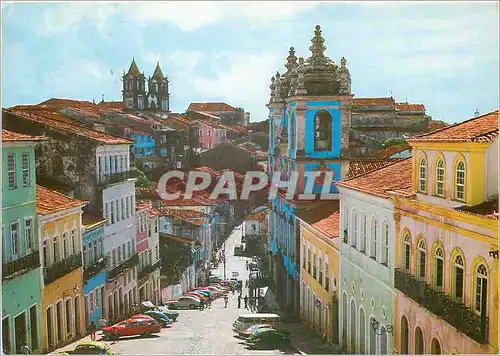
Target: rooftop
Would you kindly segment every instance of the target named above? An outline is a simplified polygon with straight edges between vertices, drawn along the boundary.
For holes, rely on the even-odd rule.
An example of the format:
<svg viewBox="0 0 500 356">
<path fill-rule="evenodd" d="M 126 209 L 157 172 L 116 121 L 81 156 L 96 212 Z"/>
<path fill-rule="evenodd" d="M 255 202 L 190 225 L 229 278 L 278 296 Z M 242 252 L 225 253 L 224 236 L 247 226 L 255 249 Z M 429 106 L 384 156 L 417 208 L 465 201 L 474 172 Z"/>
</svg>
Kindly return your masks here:
<svg viewBox="0 0 500 356">
<path fill-rule="evenodd" d="M 497 197 L 492 198 L 487 201 L 477 205 L 469 207 L 465 206 L 454 209 L 460 211 L 474 215 L 479 216 L 490 219 L 494 219 L 498 220 L 499 205 L 498 204 L 498 195 Z"/>
<path fill-rule="evenodd" d="M 494 138 L 498 136 L 498 128 L 499 124 L 498 119 L 498 110 L 476 117 L 467 120 L 460 123 L 445 127 L 432 132 L 413 137 L 407 140 L 411 143 L 414 142 L 491 142 Z"/>
<path fill-rule="evenodd" d="M 298 217 L 305 222 L 321 232 L 330 238 L 335 238 L 339 236 L 340 226 L 340 212 L 339 201 L 335 199 L 335 201 L 324 203 L 306 210 L 299 210 L 297 213 Z"/>
<path fill-rule="evenodd" d="M 374 158 L 383 159 L 387 159 L 393 155 L 409 150 L 411 150 L 411 146 L 406 143 L 402 143 L 404 144 L 398 144 L 389 146 L 373 153 L 372 157 Z"/>
<path fill-rule="evenodd" d="M 383 198 L 388 198 L 390 193 L 397 193 L 405 197 L 409 197 L 413 195 L 411 192 L 412 182 L 412 163 L 411 156 L 407 158 L 395 161 L 378 169 L 344 181 L 336 182 L 337 186 L 351 189 Z"/>
<path fill-rule="evenodd" d="M 395 104 L 394 98 L 390 97 L 383 97 L 381 98 L 354 98 L 353 101 L 353 105 L 356 106 L 391 106 Z"/>
<path fill-rule="evenodd" d="M 394 160 L 385 158 L 381 158 L 379 159 L 369 159 L 353 160 L 349 162 L 348 178 L 353 178 L 375 170 L 385 166 L 395 161 Z"/>
<path fill-rule="evenodd" d="M 407 103 L 396 103 L 396 110 L 401 111 L 420 112 L 425 112 L 425 106 L 422 104 L 410 104 L 406 102 Z"/>
<path fill-rule="evenodd" d="M 191 103 L 188 108 L 187 111 L 191 111 L 212 112 L 233 112 L 237 109 L 225 103 L 221 102 L 208 102 L 206 103 Z"/>
<path fill-rule="evenodd" d="M 165 208 L 157 209 L 159 215 L 169 216 L 177 218 L 188 223 L 192 225 L 199 226 L 203 225 L 206 221 L 205 219 L 208 215 L 204 213 L 198 211 L 186 209 L 177 209 Z"/>
<path fill-rule="evenodd" d="M 7 142 L 32 141 L 38 141 L 47 140 L 47 138 L 42 136 L 34 136 L 15 132 L 4 129 L 2 129 L 2 142 Z"/>
<path fill-rule="evenodd" d="M 251 214 L 246 217 L 245 220 L 249 221 L 251 220 L 262 221 L 266 220 L 268 213 L 268 209 L 267 209 L 257 212 Z"/>
<path fill-rule="evenodd" d="M 82 215 L 82 225 L 86 227 L 88 229 L 96 226 L 97 225 L 101 225 L 107 222 L 108 219 L 102 217 L 96 216 L 84 211 Z"/>
<path fill-rule="evenodd" d="M 37 185 L 36 199 L 37 209 L 37 214 L 45 215 L 57 212 L 66 210 L 77 207 L 81 207 L 85 206 L 88 202 L 72 198 L 66 195 L 60 193 L 56 191 Z"/>
</svg>

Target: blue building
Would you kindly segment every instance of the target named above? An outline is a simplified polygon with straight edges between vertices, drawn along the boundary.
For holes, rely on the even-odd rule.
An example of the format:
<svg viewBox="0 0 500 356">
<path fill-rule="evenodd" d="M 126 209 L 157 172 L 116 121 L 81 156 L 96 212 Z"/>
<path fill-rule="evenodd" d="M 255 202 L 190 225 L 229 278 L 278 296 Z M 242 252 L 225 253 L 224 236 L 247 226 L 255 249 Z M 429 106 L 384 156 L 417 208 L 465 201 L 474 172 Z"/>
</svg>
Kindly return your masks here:
<svg viewBox="0 0 500 356">
<path fill-rule="evenodd" d="M 136 142 L 132 147 L 132 151 L 135 155 L 138 158 L 151 156 L 155 154 L 155 141 L 152 133 L 138 132 L 139 131 L 131 133 L 130 138 Z"/>
<path fill-rule="evenodd" d="M 293 46 L 287 58 L 285 66 L 287 70 L 283 75 L 277 74 L 271 78 L 271 97 L 268 105 L 270 122 L 269 167 L 270 180 L 277 172 L 282 180 L 288 180 L 292 173 L 296 173 L 298 177 L 297 189 L 293 199 L 287 199 L 283 191 L 270 202 L 271 208 L 269 238 L 271 275 L 274 280 L 275 290 L 279 303 L 292 314 L 299 315 L 300 302 L 300 237 L 296 214 L 303 210 L 310 209 L 318 204 L 326 172 L 333 177 L 329 192 L 332 199 L 339 199 L 339 193 L 333 182 L 345 177 L 348 171 L 350 106 L 352 102 L 350 75 L 346 65 L 346 59 L 342 58 L 339 66 L 324 54 L 325 48 L 320 26 L 316 26 L 315 32 L 310 49 L 312 53 L 308 59 L 296 58 Z M 299 200 L 297 195 L 310 192 L 317 194 L 317 199 Z M 313 171 L 321 171 L 321 175 L 316 177 L 308 176 Z"/>
<path fill-rule="evenodd" d="M 83 259 L 84 263 L 83 282 L 83 292 L 85 300 L 85 320 L 88 327 L 93 321 L 98 328 L 101 315 L 105 315 L 103 311 L 106 281 L 106 265 L 107 261 L 104 252 L 103 239 L 104 241 L 104 227 L 107 220 L 102 218 L 90 217 L 84 213 L 83 220 L 84 232 L 82 236 L 83 242 Z"/>
</svg>

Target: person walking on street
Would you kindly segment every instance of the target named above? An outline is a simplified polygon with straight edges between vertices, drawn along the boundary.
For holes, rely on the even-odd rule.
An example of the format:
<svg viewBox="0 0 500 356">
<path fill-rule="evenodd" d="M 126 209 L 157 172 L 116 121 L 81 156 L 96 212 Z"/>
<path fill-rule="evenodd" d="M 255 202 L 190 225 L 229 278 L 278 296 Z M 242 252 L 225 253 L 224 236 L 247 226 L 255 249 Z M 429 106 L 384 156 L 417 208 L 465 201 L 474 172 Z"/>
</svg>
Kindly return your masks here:
<svg viewBox="0 0 500 356">
<path fill-rule="evenodd" d="M 200 301 L 200 311 L 203 311 L 204 309 L 204 301 L 202 298 Z"/>
<path fill-rule="evenodd" d="M 224 296 L 225 308 L 227 308 L 228 302 L 228 296 L 226 295 Z"/>
<path fill-rule="evenodd" d="M 248 260 L 247 259 L 246 264 L 246 269 L 248 272 L 249 266 Z"/>
<path fill-rule="evenodd" d="M 238 296 L 238 306 L 237 304 L 238 309 L 241 308 L 241 300 L 242 298 L 240 293 Z"/>
<path fill-rule="evenodd" d="M 248 309 L 248 297 L 246 294 L 244 298 L 245 309 Z"/>
<path fill-rule="evenodd" d="M 24 343 L 21 347 L 21 352 L 22 354 L 26 354 L 28 355 L 30 354 L 29 347 L 25 341 Z"/>
<path fill-rule="evenodd" d="M 211 309 L 212 301 L 212 297 L 208 297 L 208 303 L 207 301 L 208 307 L 209 308 Z"/>
<path fill-rule="evenodd" d="M 95 321 L 92 321 L 89 328 L 90 330 L 91 340 L 94 341 L 96 340 L 96 326 L 94 322 Z"/>
</svg>

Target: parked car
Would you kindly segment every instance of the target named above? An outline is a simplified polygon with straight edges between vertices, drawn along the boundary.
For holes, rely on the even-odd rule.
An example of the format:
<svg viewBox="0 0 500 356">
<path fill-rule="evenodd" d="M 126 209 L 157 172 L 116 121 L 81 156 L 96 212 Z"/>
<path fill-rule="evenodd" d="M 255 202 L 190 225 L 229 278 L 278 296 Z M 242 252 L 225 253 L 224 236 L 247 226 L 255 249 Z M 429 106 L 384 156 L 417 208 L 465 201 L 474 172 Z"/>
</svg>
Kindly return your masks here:
<svg viewBox="0 0 500 356">
<path fill-rule="evenodd" d="M 201 293 L 192 291 L 185 294 L 185 296 L 191 296 L 199 299 L 204 301 L 208 300 L 208 297 L 205 295 Z"/>
<path fill-rule="evenodd" d="M 213 292 L 206 289 L 197 289 L 193 291 L 196 293 L 198 293 L 210 298 L 214 297 L 214 293 Z"/>
<path fill-rule="evenodd" d="M 200 305 L 200 299 L 193 296 L 183 296 L 174 301 L 169 301 L 167 304 L 168 307 L 174 309 L 185 309 L 183 308 L 195 309 L 199 307 Z"/>
<path fill-rule="evenodd" d="M 290 343 L 290 334 L 274 329 L 268 328 L 264 328 L 258 330 L 251 335 L 246 339 L 245 344 L 249 349 L 275 349 Z"/>
<path fill-rule="evenodd" d="M 71 355 L 75 354 L 90 355 L 109 355 L 113 354 L 111 348 L 106 344 L 102 342 L 92 341 L 86 341 L 78 344 L 73 350 L 68 350 L 57 353 L 63 355 Z"/>
<path fill-rule="evenodd" d="M 159 319 L 152 315 L 147 314 L 148 312 L 143 313 L 145 314 L 140 314 L 134 315 L 129 319 L 142 319 L 151 321 L 152 320 L 157 322 L 163 327 L 165 327 L 170 324 L 170 321 L 168 320 L 164 321 L 166 320 Z"/>
<path fill-rule="evenodd" d="M 179 316 L 179 312 L 170 310 L 168 307 L 164 306 L 159 306 L 155 305 L 150 301 L 145 301 L 141 302 L 141 309 L 145 311 L 153 310 L 162 312 L 163 313 L 167 315 L 167 317 L 175 322 Z"/>
<path fill-rule="evenodd" d="M 239 336 L 243 338 L 247 338 L 251 335 L 255 333 L 257 330 L 265 328 L 273 328 L 271 325 L 267 324 L 257 324 L 251 326 L 245 330 L 241 331 L 238 332 Z"/>
<path fill-rule="evenodd" d="M 169 318 L 166 314 L 160 311 L 156 311 L 152 310 L 150 311 L 146 311 L 145 314 L 146 315 L 151 317 L 161 324 L 164 327 L 170 327 L 173 322 L 173 320 Z"/>
<path fill-rule="evenodd" d="M 153 333 L 159 333 L 161 330 L 161 325 L 152 318 L 148 317 L 149 318 L 135 319 L 128 319 L 111 326 L 103 328 L 103 340 L 110 340 L 117 339 L 120 337 L 137 335 L 148 336 Z"/>
</svg>

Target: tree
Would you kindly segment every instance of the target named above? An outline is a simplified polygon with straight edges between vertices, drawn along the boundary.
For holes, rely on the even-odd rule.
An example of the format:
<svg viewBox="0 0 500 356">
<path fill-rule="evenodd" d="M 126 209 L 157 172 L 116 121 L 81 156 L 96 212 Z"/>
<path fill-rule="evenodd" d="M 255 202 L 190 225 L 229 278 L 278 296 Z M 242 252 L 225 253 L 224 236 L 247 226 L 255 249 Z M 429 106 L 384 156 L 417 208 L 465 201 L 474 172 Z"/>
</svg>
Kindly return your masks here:
<svg viewBox="0 0 500 356">
<path fill-rule="evenodd" d="M 406 144 L 406 140 L 403 138 L 390 138 L 386 140 L 383 145 L 384 147 L 388 147 L 396 145 L 401 145 Z"/>
<path fill-rule="evenodd" d="M 137 184 L 136 182 L 136 187 L 143 188 L 148 188 L 151 186 L 150 182 L 144 173 L 138 169 L 137 168 L 138 177 Z"/>
</svg>

